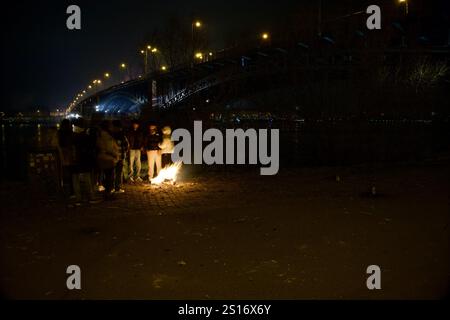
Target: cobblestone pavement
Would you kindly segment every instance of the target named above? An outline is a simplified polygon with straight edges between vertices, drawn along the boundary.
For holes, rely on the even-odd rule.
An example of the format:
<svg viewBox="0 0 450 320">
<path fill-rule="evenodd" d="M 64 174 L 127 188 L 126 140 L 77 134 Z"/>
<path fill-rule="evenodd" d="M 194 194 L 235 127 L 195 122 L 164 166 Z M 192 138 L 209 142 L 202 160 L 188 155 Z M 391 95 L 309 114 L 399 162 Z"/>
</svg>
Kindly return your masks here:
<svg viewBox="0 0 450 320">
<path fill-rule="evenodd" d="M 0 183 L 2 209 L 0 220 L 0 293 L 13 298 L 64 299 L 128 299 L 193 299 L 333 298 L 441 298 L 448 288 L 449 254 L 448 176 L 449 164 L 416 165 L 378 167 L 358 166 L 351 167 L 282 169 L 277 176 L 260 177 L 257 170 L 220 170 L 184 167 L 179 181 L 174 185 L 126 184 L 124 192 L 111 201 L 71 208 L 57 197 L 49 196 L 44 186 L 16 183 Z M 68 291 L 65 286 L 67 265 L 79 264 L 83 274 L 83 291 Z M 383 274 L 382 291 L 368 291 L 365 284 L 367 265 L 380 264 Z"/>
</svg>

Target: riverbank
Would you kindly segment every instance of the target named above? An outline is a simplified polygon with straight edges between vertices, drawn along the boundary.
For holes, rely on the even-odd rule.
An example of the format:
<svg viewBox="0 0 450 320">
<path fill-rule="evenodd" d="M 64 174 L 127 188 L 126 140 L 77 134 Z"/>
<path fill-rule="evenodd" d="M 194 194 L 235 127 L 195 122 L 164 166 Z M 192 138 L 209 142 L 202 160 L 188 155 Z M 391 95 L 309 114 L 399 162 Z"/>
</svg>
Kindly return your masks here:
<svg viewBox="0 0 450 320">
<path fill-rule="evenodd" d="M 427 164 L 283 169 L 277 176 L 263 177 L 255 171 L 236 170 L 199 172 L 184 168 L 179 183 L 173 186 L 126 185 L 126 192 L 114 200 L 78 208 L 69 208 L 57 199 L 50 199 L 20 183 L 2 184 L 0 193 L 3 205 L 1 216 L 1 286 L 3 295 L 10 298 L 49 299 L 190 299 L 308 299 L 312 298 L 339 299 L 396 299 L 439 298 L 448 292 L 450 263 L 449 257 L 448 159 Z M 366 267 L 372 264 L 380 265 L 382 273 L 382 291 L 369 291 L 366 287 Z M 72 264 L 79 265 L 82 271 L 82 291 L 66 290 L 66 267 Z M 371 186 L 376 186 L 377 196 L 371 196 Z"/>
</svg>

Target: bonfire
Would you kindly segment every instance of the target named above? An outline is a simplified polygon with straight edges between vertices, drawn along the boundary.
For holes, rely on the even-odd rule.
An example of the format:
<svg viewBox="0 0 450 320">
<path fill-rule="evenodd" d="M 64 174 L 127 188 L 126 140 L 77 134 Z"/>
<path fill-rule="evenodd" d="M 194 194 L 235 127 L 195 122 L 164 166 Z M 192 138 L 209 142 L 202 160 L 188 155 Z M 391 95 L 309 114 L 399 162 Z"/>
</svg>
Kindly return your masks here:
<svg viewBox="0 0 450 320">
<path fill-rule="evenodd" d="M 161 170 L 157 177 L 151 179 L 151 184 L 157 184 L 157 185 L 161 184 L 165 182 L 170 182 L 173 184 L 175 184 L 177 177 L 178 174 L 182 164 L 182 162 L 181 161 L 169 165 L 162 169 Z"/>
</svg>

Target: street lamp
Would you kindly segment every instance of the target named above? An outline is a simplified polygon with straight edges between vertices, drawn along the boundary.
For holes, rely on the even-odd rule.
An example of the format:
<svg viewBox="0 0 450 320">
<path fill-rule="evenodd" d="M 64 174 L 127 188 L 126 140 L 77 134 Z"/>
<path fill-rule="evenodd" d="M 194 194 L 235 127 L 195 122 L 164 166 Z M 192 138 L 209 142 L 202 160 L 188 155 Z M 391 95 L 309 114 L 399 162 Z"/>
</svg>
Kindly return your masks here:
<svg viewBox="0 0 450 320">
<path fill-rule="evenodd" d="M 126 63 L 121 63 L 120 66 L 120 68 L 124 70 L 126 76 L 126 73 L 129 73 L 128 67 Z"/>
<path fill-rule="evenodd" d="M 263 40 L 268 40 L 270 36 L 269 35 L 268 33 L 263 33 L 262 32 L 261 37 Z"/>
<path fill-rule="evenodd" d="M 201 52 L 197 52 L 196 54 L 195 52 L 194 58 L 198 59 L 201 63 L 203 60 L 203 54 Z"/>
<path fill-rule="evenodd" d="M 144 56 L 144 74 L 147 74 L 148 72 L 148 51 L 152 51 L 150 52 L 155 53 L 159 50 L 156 48 L 152 48 L 152 46 L 151 45 L 147 45 L 146 47 L 147 48 L 140 51 Z"/>
<path fill-rule="evenodd" d="M 140 53 L 144 55 L 144 74 L 148 73 L 147 72 L 148 64 L 148 52 L 149 48 L 152 48 L 149 46 L 147 46 L 147 50 L 141 50 Z"/>
<path fill-rule="evenodd" d="M 399 0 L 400 5 L 401 4 L 404 4 L 405 6 L 405 13 L 407 16 L 409 11 L 408 0 Z"/>
<path fill-rule="evenodd" d="M 105 78 L 109 78 L 110 76 L 110 74 L 109 73 L 105 73 L 104 76 Z"/>
<path fill-rule="evenodd" d="M 166 66 L 162 66 L 161 69 L 162 71 L 166 71 L 167 69 L 167 67 Z"/>
<path fill-rule="evenodd" d="M 192 53 L 194 53 L 196 48 L 195 47 L 195 29 L 198 29 L 202 27 L 202 25 L 201 21 L 197 20 L 195 21 L 193 21 L 191 25 L 191 33 L 192 49 Z"/>
</svg>

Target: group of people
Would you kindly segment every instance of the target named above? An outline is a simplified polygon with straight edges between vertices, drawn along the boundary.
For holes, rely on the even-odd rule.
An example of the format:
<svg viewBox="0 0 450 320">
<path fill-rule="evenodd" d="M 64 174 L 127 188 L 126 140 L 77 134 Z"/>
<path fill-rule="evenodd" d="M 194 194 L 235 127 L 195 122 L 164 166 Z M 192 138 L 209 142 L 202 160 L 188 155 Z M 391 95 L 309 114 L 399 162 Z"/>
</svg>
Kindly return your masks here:
<svg viewBox="0 0 450 320">
<path fill-rule="evenodd" d="M 62 165 L 62 181 L 66 194 L 75 199 L 77 204 L 83 201 L 95 202 L 103 200 L 96 196 L 95 187 L 100 191 L 104 191 L 105 198 L 109 198 L 115 193 L 123 193 L 124 169 L 127 159 L 129 171 L 128 178 L 131 182 L 142 182 L 141 173 L 141 155 L 146 152 L 148 166 L 148 173 L 147 178 L 150 183 L 152 179 L 159 174 L 161 168 L 171 163 L 171 157 L 174 147 L 171 137 L 171 128 L 167 126 L 163 127 L 161 133 L 156 124 L 151 123 L 142 131 L 138 121 L 133 121 L 130 131 L 125 131 L 120 120 L 104 120 L 98 125 L 88 125 L 82 118 L 72 121 L 65 119 L 61 122 L 57 137 L 57 143 Z"/>
</svg>

